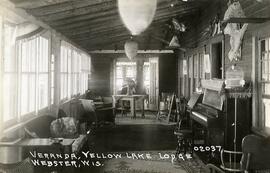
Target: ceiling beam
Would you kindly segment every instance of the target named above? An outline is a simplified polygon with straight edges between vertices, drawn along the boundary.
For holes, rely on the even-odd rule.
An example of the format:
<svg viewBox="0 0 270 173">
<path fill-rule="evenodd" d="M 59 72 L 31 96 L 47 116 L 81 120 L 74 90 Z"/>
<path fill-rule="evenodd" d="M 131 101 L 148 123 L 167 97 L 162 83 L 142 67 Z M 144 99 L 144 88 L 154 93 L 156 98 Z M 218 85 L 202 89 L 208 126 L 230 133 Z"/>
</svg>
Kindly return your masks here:
<svg viewBox="0 0 270 173">
<path fill-rule="evenodd" d="M 79 28 L 82 27 L 86 26 L 95 27 L 97 25 L 101 25 L 99 24 L 106 25 L 108 24 L 106 23 L 112 22 L 116 22 L 120 23 L 121 22 L 120 15 L 119 17 L 117 13 L 116 15 L 111 15 L 105 16 L 98 18 L 96 18 L 91 20 L 87 20 L 78 22 L 71 23 L 67 25 L 55 26 L 53 27 L 60 30 L 65 29 Z"/>
<path fill-rule="evenodd" d="M 116 39 L 121 38 L 125 39 L 124 38 L 127 40 L 130 36 L 130 34 L 128 33 L 120 33 L 116 35 L 106 36 L 108 37 L 103 37 L 92 39 L 77 40 L 73 40 L 74 42 L 79 43 L 89 42 L 95 44 L 93 45 L 100 43 L 107 43 L 105 42 L 113 40 Z"/>
<path fill-rule="evenodd" d="M 68 10 L 46 15 L 38 16 L 41 20 L 46 21 L 55 21 L 63 19 L 63 20 L 74 17 L 79 17 L 85 15 L 98 13 L 104 11 L 106 11 L 112 9 L 116 9 L 116 4 L 113 2 L 107 1 L 109 2 L 98 4 L 97 4 L 94 6 L 88 6 L 75 9 Z"/>
<path fill-rule="evenodd" d="M 89 19 L 93 18 L 92 15 L 96 15 L 98 17 L 97 13 L 105 13 L 109 14 L 114 13 L 118 13 L 118 9 L 117 8 L 116 3 L 112 2 L 110 3 L 97 4 L 95 7 L 89 6 L 84 7 L 60 12 L 42 16 L 39 16 L 39 20 L 40 19 L 46 22 L 48 21 L 53 25 L 57 25 L 57 23 L 61 24 L 61 21 L 63 25 L 64 24 L 69 21 L 71 22 L 72 21 L 73 22 L 81 20 Z M 158 10 L 165 8 L 165 7 L 168 8 L 168 4 L 167 2 L 164 6 L 164 2 L 162 3 L 158 3 L 160 4 L 158 8 Z M 111 10 L 113 11 L 108 11 Z"/>
<path fill-rule="evenodd" d="M 100 17 L 107 16 L 118 15 L 118 10 L 116 6 L 115 5 L 107 7 L 103 5 L 99 8 L 97 8 L 89 9 L 87 14 L 83 15 L 74 16 L 74 15 L 71 17 L 64 17 L 64 18 L 59 20 L 55 20 L 48 23 L 52 26 L 58 26 L 65 25 L 74 24 L 74 22 L 86 22 L 92 19 L 95 19 Z M 163 5 L 158 8 L 157 13 L 161 11 L 167 10 L 170 11 L 170 10 L 167 3 L 166 5 Z M 55 17 L 59 18 L 59 15 L 55 15 Z M 193 6 L 189 6 L 190 9 Z M 184 8 L 188 8 L 186 7 L 181 7 Z M 44 19 L 47 20 L 48 20 L 48 18 Z M 75 12 L 74 10 L 73 13 Z M 81 11 L 80 9 L 79 11 Z"/>
<path fill-rule="evenodd" d="M 88 42 L 83 42 L 79 44 L 81 45 L 87 49 L 88 50 L 93 49 L 91 50 L 98 48 L 102 49 L 103 48 L 108 45 L 119 44 L 119 42 L 123 41 L 121 42 L 123 42 L 127 40 L 127 37 L 121 37 L 117 38 L 109 39 L 105 41 L 104 40 L 101 42 L 94 43 Z"/>
<path fill-rule="evenodd" d="M 89 33 L 89 32 L 81 34 L 73 35 L 74 36 L 69 36 L 70 39 L 74 39 L 77 40 L 75 39 L 86 38 L 94 38 L 107 35 L 112 35 L 114 34 L 128 32 L 129 34 L 129 31 L 124 27 L 119 27 L 121 28 L 112 29 L 99 32 L 93 33 Z"/>
<path fill-rule="evenodd" d="M 103 34 L 107 32 L 112 32 L 115 30 L 120 30 L 122 29 L 127 31 L 127 30 L 124 26 L 122 22 L 118 23 L 115 22 L 107 24 L 111 27 L 106 27 L 108 26 L 103 24 L 101 25 L 96 25 L 95 28 L 90 28 L 89 26 L 78 28 L 75 30 L 64 30 L 60 31 L 63 32 L 66 36 L 71 37 L 78 35 L 79 36 L 85 34 L 94 35 Z M 168 21 L 168 18 L 166 17 L 158 20 L 154 20 L 150 25 L 150 27 L 159 27 L 163 26 L 163 23 Z M 188 13 L 182 13 L 179 15 L 184 16 L 186 16 L 190 14 Z M 174 16 L 169 16 L 172 17 L 176 17 L 178 14 Z"/>
<path fill-rule="evenodd" d="M 82 50 L 87 51 L 84 48 L 79 45 L 68 38 L 64 35 L 58 32 L 45 23 L 28 14 L 25 10 L 18 8 L 15 7 L 14 3 L 10 2 L 10 0 L 0 0 L 0 7 L 4 8 L 15 13 L 23 18 L 27 21 L 31 21 L 30 22 L 44 28 L 45 29 L 47 29 L 51 31 L 52 35 L 56 35 L 60 38 L 68 41 L 75 46 L 82 49 Z"/>
<path fill-rule="evenodd" d="M 113 15 L 101 18 L 98 18 L 94 20 L 85 21 L 81 22 L 77 22 L 73 23 L 73 24 L 56 27 L 55 28 L 62 31 L 76 28 L 88 27 L 88 25 L 90 29 L 92 27 L 96 28 L 98 24 L 110 26 L 110 23 L 114 23 L 119 22 L 117 23 L 122 23 L 122 22 L 119 15 L 117 14 L 118 15 Z M 191 12 L 197 8 L 189 7 L 188 8 L 182 9 L 178 9 L 169 11 L 166 10 L 157 12 L 154 18 L 154 20 L 158 20 L 164 18 L 169 18 L 173 16 L 179 15 L 182 13 L 187 13 Z"/>
<path fill-rule="evenodd" d="M 70 1 L 71 0 L 25 0 L 23 1 L 22 1 L 15 3 L 15 7 L 17 8 L 30 9 L 42 7 L 52 5 L 63 3 Z"/>
<path fill-rule="evenodd" d="M 89 7 L 93 7 L 96 5 L 98 5 L 106 3 L 115 4 L 115 1 L 113 0 L 78 0 L 74 1 L 69 1 L 61 4 L 57 4 L 44 7 L 31 9 L 26 10 L 33 15 L 38 17 L 51 14 L 56 14 L 60 12 L 71 11 L 77 9 L 83 8 L 88 6 Z"/>
<path fill-rule="evenodd" d="M 117 15 L 119 11 L 114 8 L 111 9 L 106 9 L 105 11 L 103 10 L 98 10 L 94 13 L 91 13 L 93 12 L 84 15 L 80 15 L 75 17 L 68 17 L 63 19 L 51 21 L 48 21 L 49 25 L 51 26 L 55 26 L 68 25 L 73 23 L 76 22 L 96 19 L 99 18 L 113 15 Z"/>
<path fill-rule="evenodd" d="M 61 4 L 55 3 L 51 3 L 51 5 L 38 8 L 29 9 L 29 12 L 36 16 L 40 16 L 54 14 L 60 15 L 61 12 L 66 12 L 78 10 L 84 10 L 81 8 L 86 7 L 91 7 L 92 5 L 96 5 L 101 4 L 105 5 L 105 3 L 113 3 L 115 7 L 117 3 L 116 0 L 36 0 L 39 1 L 58 1 L 63 2 Z M 168 0 L 159 0 L 158 2 L 158 6 L 165 3 L 168 5 Z M 29 1 L 37 1 L 35 0 L 26 0 Z"/>
<path fill-rule="evenodd" d="M 154 54 L 152 53 L 159 54 L 170 54 L 175 52 L 172 50 L 138 50 L 137 53 L 142 54 Z M 119 54 L 124 54 L 125 52 L 125 50 L 92 50 L 94 51 L 89 51 L 90 54 L 110 54 L 114 53 Z"/>
<path fill-rule="evenodd" d="M 124 34 L 130 35 L 130 32 L 124 27 L 122 27 L 117 29 L 113 29 L 110 31 L 106 31 L 94 33 L 87 33 L 79 35 L 75 35 L 69 38 L 75 41 L 92 40 L 103 38 L 106 39 L 108 37 L 113 36 L 119 34 L 119 33 Z M 162 31 L 164 26 L 165 25 L 160 25 L 160 23 L 156 23 L 149 26 L 146 31 L 144 31 L 141 35 L 137 36 L 134 37 L 138 38 L 143 37 L 147 35 L 156 31 Z"/>
</svg>

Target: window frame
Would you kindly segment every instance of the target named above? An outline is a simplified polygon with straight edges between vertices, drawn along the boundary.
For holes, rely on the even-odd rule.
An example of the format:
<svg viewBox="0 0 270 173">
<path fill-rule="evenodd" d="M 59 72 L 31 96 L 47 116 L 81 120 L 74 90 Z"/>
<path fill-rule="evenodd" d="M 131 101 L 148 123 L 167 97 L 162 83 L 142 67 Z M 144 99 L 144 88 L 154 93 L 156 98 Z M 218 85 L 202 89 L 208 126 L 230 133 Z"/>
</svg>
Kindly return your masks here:
<svg viewBox="0 0 270 173">
<path fill-rule="evenodd" d="M 122 60 L 118 60 L 115 62 L 114 75 L 115 73 L 114 78 L 114 93 L 118 93 L 117 92 L 119 88 L 117 86 L 117 82 L 116 84 L 117 79 L 122 79 L 123 81 L 124 82 L 126 78 L 131 78 L 135 80 L 136 80 L 137 76 L 137 64 L 138 66 L 137 62 L 134 61 L 130 62 Z M 127 68 L 130 67 L 131 67 L 134 66 L 133 69 L 135 66 L 135 69 L 134 76 L 132 77 L 127 76 Z M 116 71 L 117 67 L 121 67 L 122 69 L 122 77 L 117 77 L 117 73 Z M 122 63 L 124 64 L 121 64 Z"/>
<path fill-rule="evenodd" d="M 85 92 L 88 88 L 89 75 L 91 74 L 91 56 L 79 49 L 74 46 L 68 42 L 64 40 L 61 40 L 60 53 L 60 103 L 64 103 L 70 99 L 75 98 L 85 93 Z M 62 79 L 65 75 L 66 80 Z M 66 84 L 65 88 L 62 87 Z"/>
<path fill-rule="evenodd" d="M 46 73 L 40 72 L 39 69 L 39 61 L 45 57 L 47 57 L 46 61 L 50 62 L 50 43 L 51 41 L 49 36 L 43 34 L 46 32 L 42 32 L 35 35 L 15 41 L 15 45 L 14 50 L 15 53 L 14 58 L 15 63 L 13 64 L 15 71 L 14 70 L 15 78 L 15 82 L 14 87 L 15 93 L 14 98 L 16 102 L 14 105 L 17 108 L 12 119 L 5 121 L 1 118 L 2 129 L 4 130 L 9 129 L 18 124 L 24 123 L 37 116 L 42 115 L 49 110 L 51 106 L 49 102 L 50 95 L 48 95 L 49 91 L 50 78 L 49 76 L 50 70 L 48 65 L 45 65 Z M 28 75 L 27 77 L 28 79 L 30 74 L 34 76 L 33 82 L 34 84 L 34 97 L 33 95 L 34 100 L 32 104 L 33 108 L 29 112 L 23 113 L 21 112 L 22 100 L 22 94 L 21 90 L 23 89 L 21 80 L 23 75 Z M 39 107 L 40 101 L 40 84 L 39 77 L 43 74 L 47 74 L 47 80 L 45 83 L 45 87 L 47 87 L 47 94 L 45 103 L 43 107 Z M 33 71 L 28 71 L 24 69 L 29 68 L 29 64 L 23 68 L 22 59 L 22 47 L 24 43 L 25 45 L 24 54 L 26 59 L 24 60 L 29 62 L 30 58 L 34 58 L 35 62 Z M 7 73 L 4 68 L 2 69 L 3 76 Z M 42 47 L 41 44 L 42 40 L 46 43 L 42 44 L 47 48 Z M 29 52 L 32 52 L 34 49 L 34 55 L 30 56 Z M 30 98 L 27 98 L 27 102 L 30 103 Z M 5 45 L 5 40 L 1 40 Z M 42 48 L 42 52 L 39 54 L 37 53 L 41 51 Z M 43 54 L 44 52 L 48 52 L 44 55 Z M 3 60 L 3 67 L 5 64 Z M 2 92 L 4 88 L 0 90 Z M 4 24 L 1 26 L 4 27 Z"/>
</svg>

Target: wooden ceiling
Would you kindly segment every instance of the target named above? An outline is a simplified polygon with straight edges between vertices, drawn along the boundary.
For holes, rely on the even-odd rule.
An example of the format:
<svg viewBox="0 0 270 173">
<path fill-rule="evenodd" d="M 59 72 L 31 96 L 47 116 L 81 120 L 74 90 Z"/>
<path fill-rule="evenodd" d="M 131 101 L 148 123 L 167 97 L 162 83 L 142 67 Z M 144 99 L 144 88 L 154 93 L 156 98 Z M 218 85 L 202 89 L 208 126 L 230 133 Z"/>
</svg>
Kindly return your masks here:
<svg viewBox="0 0 270 173">
<path fill-rule="evenodd" d="M 130 36 L 130 34 L 123 24 L 120 18 L 117 7 L 117 0 L 11 0 L 17 8 L 21 8 L 38 19 L 49 25 L 83 48 L 90 51 L 92 50 L 113 49 L 122 50 L 125 42 Z M 194 16 L 198 15 L 199 11 L 205 7 L 212 0 L 188 0 L 186 3 L 181 0 L 158 0 L 157 10 L 153 21 L 149 28 L 139 36 L 135 38 L 139 43 L 139 49 L 147 50 L 156 49 L 164 49 L 167 45 L 159 40 L 166 40 L 170 41 L 173 33 L 172 29 L 170 27 L 172 18 L 176 18 L 179 21 L 184 22 L 187 27 L 191 27 L 192 20 L 195 20 Z"/>
</svg>

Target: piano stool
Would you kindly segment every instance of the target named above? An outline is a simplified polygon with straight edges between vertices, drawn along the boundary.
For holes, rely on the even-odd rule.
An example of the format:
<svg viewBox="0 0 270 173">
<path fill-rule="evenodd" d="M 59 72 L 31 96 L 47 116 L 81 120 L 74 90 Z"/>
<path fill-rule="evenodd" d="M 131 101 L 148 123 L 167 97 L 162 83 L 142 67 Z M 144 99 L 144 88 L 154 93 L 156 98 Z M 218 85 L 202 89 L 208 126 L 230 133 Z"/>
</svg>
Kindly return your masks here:
<svg viewBox="0 0 270 173">
<path fill-rule="evenodd" d="M 174 135 L 178 136 L 177 137 L 177 142 L 176 155 L 180 154 L 182 151 L 185 155 L 187 152 L 187 151 L 191 153 L 192 155 L 193 151 L 193 146 L 194 142 L 193 137 L 193 131 L 190 129 L 180 129 L 182 130 L 177 129 L 174 131 Z"/>
</svg>

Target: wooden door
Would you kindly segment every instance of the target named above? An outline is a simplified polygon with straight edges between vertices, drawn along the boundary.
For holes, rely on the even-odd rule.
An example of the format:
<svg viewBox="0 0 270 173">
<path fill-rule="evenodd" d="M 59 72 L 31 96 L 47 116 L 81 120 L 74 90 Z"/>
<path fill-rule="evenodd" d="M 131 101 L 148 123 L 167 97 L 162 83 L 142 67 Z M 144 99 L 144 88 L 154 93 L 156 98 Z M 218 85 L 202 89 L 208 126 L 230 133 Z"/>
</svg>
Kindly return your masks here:
<svg viewBox="0 0 270 173">
<path fill-rule="evenodd" d="M 158 109 L 158 105 L 159 87 L 159 69 L 158 58 L 150 58 L 149 61 L 150 79 L 149 99 L 149 109 L 152 110 L 156 110 Z"/>
</svg>

